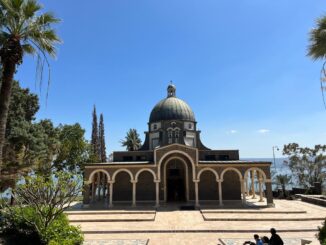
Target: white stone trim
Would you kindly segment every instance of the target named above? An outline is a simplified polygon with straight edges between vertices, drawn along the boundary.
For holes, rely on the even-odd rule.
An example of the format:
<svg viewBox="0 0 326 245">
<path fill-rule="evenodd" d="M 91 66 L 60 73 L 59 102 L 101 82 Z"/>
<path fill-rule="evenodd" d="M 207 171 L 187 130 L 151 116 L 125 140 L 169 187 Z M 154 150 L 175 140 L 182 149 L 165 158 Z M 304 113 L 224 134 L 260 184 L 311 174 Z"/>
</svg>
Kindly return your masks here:
<svg viewBox="0 0 326 245">
<path fill-rule="evenodd" d="M 146 168 L 142 169 L 141 169 L 136 173 L 135 178 L 135 180 L 138 181 L 138 178 L 141 173 L 146 171 L 151 173 L 153 176 L 153 178 L 154 182 L 157 178 L 155 173 L 152 169 Z"/>
<path fill-rule="evenodd" d="M 130 178 L 130 182 L 132 182 L 134 180 L 133 175 L 131 171 L 127 169 L 120 169 L 118 170 L 113 173 L 112 180 L 115 181 L 116 175 L 121 172 L 127 172 L 129 174 Z"/>
<path fill-rule="evenodd" d="M 229 167 L 225 169 L 224 169 L 221 174 L 221 177 L 219 178 L 224 179 L 224 174 L 228 171 L 235 171 L 239 176 L 239 180 L 241 181 L 243 177 L 240 171 L 237 169 L 233 167 Z"/>
<path fill-rule="evenodd" d="M 265 182 L 267 178 L 265 173 L 262 169 L 255 167 L 251 167 L 245 171 L 244 178 L 247 178 L 249 172 L 255 170 L 262 174 L 263 178 L 264 183 Z"/>
<path fill-rule="evenodd" d="M 110 180 L 111 180 L 109 172 L 108 172 L 103 169 L 96 169 L 94 172 L 93 170 L 89 177 L 89 180 L 87 180 L 91 182 L 94 180 L 92 180 L 94 175 L 97 173 L 101 172 L 105 174 L 107 177 L 108 182 Z"/>
<path fill-rule="evenodd" d="M 173 156 L 173 157 L 168 158 L 165 162 L 163 166 L 163 174 L 164 192 L 164 202 L 167 202 L 167 192 L 166 169 L 166 165 L 173 159 L 177 159 L 181 161 L 184 165 L 186 174 L 185 182 L 186 186 L 186 201 L 189 201 L 189 178 L 188 167 L 186 161 L 182 158 Z"/>
<path fill-rule="evenodd" d="M 161 165 L 163 161 L 166 157 L 175 153 L 178 153 L 184 156 L 191 162 L 192 168 L 193 180 L 195 180 L 196 176 L 195 171 L 196 167 L 195 164 L 190 156 L 184 152 L 179 150 L 172 150 L 163 155 L 160 160 L 158 164 L 158 176 L 157 176 L 160 181 L 161 179 Z M 179 157 L 171 157 L 173 158 L 177 158 L 182 159 Z M 184 159 L 181 160 L 184 161 Z M 170 161 L 170 158 L 169 159 Z"/>
<path fill-rule="evenodd" d="M 219 176 L 217 172 L 213 169 L 209 167 L 207 167 L 202 169 L 198 172 L 197 177 L 197 178 L 200 182 L 200 177 L 203 172 L 208 171 L 213 172 L 213 173 L 215 176 L 216 177 L 216 181 L 220 180 L 219 179 Z"/>
</svg>

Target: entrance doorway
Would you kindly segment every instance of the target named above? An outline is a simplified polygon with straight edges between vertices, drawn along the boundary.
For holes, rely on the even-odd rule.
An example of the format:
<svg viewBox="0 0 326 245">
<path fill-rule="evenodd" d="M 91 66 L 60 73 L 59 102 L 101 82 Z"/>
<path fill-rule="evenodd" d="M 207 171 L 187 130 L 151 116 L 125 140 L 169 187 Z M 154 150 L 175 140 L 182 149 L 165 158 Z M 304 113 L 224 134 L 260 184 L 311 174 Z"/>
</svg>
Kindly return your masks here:
<svg viewBox="0 0 326 245">
<path fill-rule="evenodd" d="M 167 197 L 167 201 L 170 202 L 181 202 L 186 201 L 186 173 L 184 163 L 177 159 L 174 159 L 169 162 L 168 163 L 166 167 L 166 177 Z"/>
</svg>

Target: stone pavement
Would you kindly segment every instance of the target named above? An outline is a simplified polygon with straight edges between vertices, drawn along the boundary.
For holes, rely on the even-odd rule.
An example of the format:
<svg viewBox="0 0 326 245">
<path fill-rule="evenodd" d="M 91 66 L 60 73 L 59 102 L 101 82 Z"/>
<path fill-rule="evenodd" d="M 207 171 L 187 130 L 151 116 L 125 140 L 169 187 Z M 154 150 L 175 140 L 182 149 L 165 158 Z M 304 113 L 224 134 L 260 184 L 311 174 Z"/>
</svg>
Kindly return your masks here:
<svg viewBox="0 0 326 245">
<path fill-rule="evenodd" d="M 69 219 L 75 219 L 74 225 L 80 225 L 85 235 L 86 242 L 97 240 L 99 241 L 120 240 L 140 240 L 145 241 L 149 240 L 148 245 L 159 244 L 200 244 L 204 245 L 209 244 L 229 244 L 241 244 L 241 241 L 251 240 L 254 233 L 264 236 L 270 236 L 269 230 L 272 226 L 277 229 L 279 234 L 287 241 L 287 244 L 294 244 L 300 239 L 304 239 L 314 241 L 310 244 L 318 244 L 315 235 L 317 232 L 317 227 L 321 225 L 322 219 L 326 217 L 326 208 L 317 206 L 299 201 L 275 200 L 275 208 L 267 208 L 263 207 L 251 209 L 241 209 L 206 207 L 200 210 L 181 211 L 170 206 L 159 208 L 154 217 L 151 221 L 146 221 L 146 218 L 153 214 L 141 212 L 137 215 L 137 211 L 126 215 L 128 219 L 124 221 L 117 213 L 111 214 L 109 210 L 87 214 L 83 218 L 83 212 L 78 212 L 74 214 L 69 214 Z M 132 216 L 138 217 L 144 214 L 145 220 L 140 222 L 132 220 Z M 109 217 L 118 219 L 113 222 L 105 221 L 101 221 L 101 217 Z M 205 220 L 205 215 L 211 217 L 212 219 Z M 118 244 L 133 244 L 131 243 L 115 243 Z M 89 223 L 90 219 L 96 220 Z"/>
</svg>

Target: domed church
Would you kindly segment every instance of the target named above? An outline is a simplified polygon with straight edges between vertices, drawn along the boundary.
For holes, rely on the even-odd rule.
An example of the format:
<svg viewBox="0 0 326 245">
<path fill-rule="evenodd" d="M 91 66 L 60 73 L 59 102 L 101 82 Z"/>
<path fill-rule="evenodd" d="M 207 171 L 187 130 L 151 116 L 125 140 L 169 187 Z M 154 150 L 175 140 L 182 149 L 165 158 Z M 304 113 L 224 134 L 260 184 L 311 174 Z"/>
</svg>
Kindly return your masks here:
<svg viewBox="0 0 326 245">
<path fill-rule="evenodd" d="M 85 164 L 83 202 L 85 206 L 102 203 L 109 208 L 115 205 L 124 205 L 139 206 L 152 204 L 157 207 L 171 203 L 179 203 L 193 205 L 197 207 L 201 205 L 215 205 L 220 206 L 238 203 L 245 206 L 250 201 L 265 202 L 267 206 L 273 206 L 273 201 L 270 170 L 271 162 L 239 160 L 239 150 L 212 150 L 205 146 L 201 141 L 195 115 L 190 106 L 176 95 L 176 87 L 171 83 L 167 89 L 167 97 L 158 102 L 151 111 L 144 143 L 138 151 L 114 151 L 111 162 Z"/>
</svg>

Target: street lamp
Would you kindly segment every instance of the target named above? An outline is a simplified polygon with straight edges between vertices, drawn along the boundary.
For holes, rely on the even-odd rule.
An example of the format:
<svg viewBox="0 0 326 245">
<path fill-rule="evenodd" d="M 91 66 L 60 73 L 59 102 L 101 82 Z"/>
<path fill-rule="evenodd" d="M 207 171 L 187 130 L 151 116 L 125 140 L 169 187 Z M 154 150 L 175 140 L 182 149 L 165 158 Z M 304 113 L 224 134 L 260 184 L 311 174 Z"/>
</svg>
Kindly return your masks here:
<svg viewBox="0 0 326 245">
<path fill-rule="evenodd" d="M 275 148 L 278 152 L 279 150 L 278 146 L 274 146 L 272 147 L 273 153 L 273 158 L 274 164 L 275 174 L 277 170 L 276 168 L 275 153 Z"/>
</svg>

